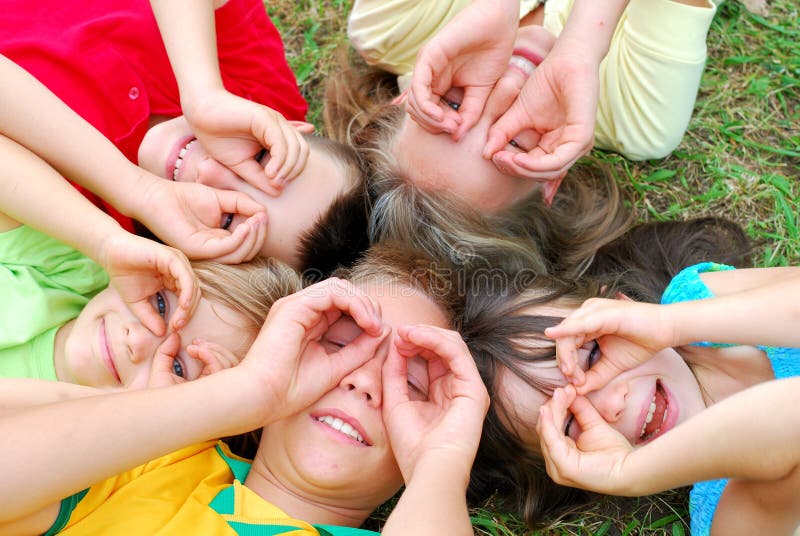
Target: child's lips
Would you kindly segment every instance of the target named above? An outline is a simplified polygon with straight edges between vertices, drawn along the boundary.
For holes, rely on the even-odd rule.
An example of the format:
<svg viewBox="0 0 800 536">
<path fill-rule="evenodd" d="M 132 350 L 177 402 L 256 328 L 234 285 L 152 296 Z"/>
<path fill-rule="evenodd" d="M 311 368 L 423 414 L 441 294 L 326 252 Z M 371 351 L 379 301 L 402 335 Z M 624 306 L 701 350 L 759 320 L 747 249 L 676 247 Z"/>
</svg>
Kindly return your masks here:
<svg viewBox="0 0 800 536">
<path fill-rule="evenodd" d="M 338 439 L 343 440 L 351 444 L 355 444 L 365 446 L 371 446 L 372 443 L 358 419 L 346 413 L 336 409 L 327 408 L 313 411 L 311 417 L 313 421 L 323 427 Z"/>
<path fill-rule="evenodd" d="M 107 367 L 116 379 L 118 383 L 123 384 L 114 363 L 114 356 L 108 341 L 105 319 L 101 320 L 99 339 L 100 337 L 100 348 L 103 359 Z"/>
<path fill-rule="evenodd" d="M 678 413 L 678 407 L 677 402 L 674 397 L 661 381 L 657 380 L 652 396 L 646 400 L 645 404 L 642 410 L 637 429 L 638 436 L 635 444 L 642 444 L 650 441 L 662 435 L 673 427 L 677 421 Z"/>
<path fill-rule="evenodd" d="M 178 141 L 170 152 L 166 162 L 164 178 L 174 181 L 180 179 L 180 168 L 192 144 L 197 141 L 193 135 L 189 135 Z"/>
</svg>

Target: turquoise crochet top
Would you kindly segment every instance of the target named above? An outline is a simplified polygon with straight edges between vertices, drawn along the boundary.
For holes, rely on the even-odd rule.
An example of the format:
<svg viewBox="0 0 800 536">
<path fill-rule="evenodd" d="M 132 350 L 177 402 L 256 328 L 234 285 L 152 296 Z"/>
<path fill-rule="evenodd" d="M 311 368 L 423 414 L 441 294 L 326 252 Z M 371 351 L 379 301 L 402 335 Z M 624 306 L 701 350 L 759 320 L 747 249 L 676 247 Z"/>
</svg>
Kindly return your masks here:
<svg viewBox="0 0 800 536">
<path fill-rule="evenodd" d="M 696 483 L 691 490 L 689 507 L 691 519 L 691 536 L 709 536 L 714 514 L 728 479 L 721 479 Z M 730 266 L 713 263 L 702 263 L 684 269 L 675 276 L 663 294 L 661 302 L 666 304 L 714 297 L 712 293 L 699 277 L 700 273 L 735 269 Z M 776 379 L 800 375 L 800 349 L 778 347 L 758 346 L 769 357 Z M 709 342 L 700 342 L 695 345 L 718 347 L 731 345 Z"/>
</svg>

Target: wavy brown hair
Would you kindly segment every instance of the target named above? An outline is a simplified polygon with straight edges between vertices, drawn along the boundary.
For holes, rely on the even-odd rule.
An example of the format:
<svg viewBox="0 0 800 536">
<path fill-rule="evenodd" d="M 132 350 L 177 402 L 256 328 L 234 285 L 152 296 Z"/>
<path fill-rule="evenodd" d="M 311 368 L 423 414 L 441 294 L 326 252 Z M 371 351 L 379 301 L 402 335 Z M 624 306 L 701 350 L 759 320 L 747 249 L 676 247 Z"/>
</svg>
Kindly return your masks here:
<svg viewBox="0 0 800 536">
<path fill-rule="evenodd" d="M 554 342 L 544 335 L 545 328 L 558 324 L 563 318 L 526 313 L 527 308 L 539 306 L 578 306 L 590 297 L 615 295 L 619 291 L 642 301 L 657 302 L 672 278 L 684 267 L 706 261 L 722 261 L 741 267 L 750 266 L 751 245 L 742 229 L 735 223 L 721 218 L 700 218 L 683 222 L 656 222 L 639 226 L 599 251 L 588 271 L 592 276 L 577 282 L 541 276 L 514 279 L 515 284 L 500 289 L 480 283 L 467 294 L 463 319 L 462 332 L 491 395 L 492 402 L 486 420 L 468 491 L 470 501 L 482 501 L 494 495 L 509 510 L 518 512 L 532 528 L 539 528 L 584 505 L 594 496 L 589 492 L 555 484 L 548 476 L 538 445 L 526 444 L 514 417 L 514 406 L 500 396 L 502 375 L 507 372 L 515 375 L 540 392 L 550 394 L 555 386 L 530 374 L 524 365 L 534 362 L 555 361 Z"/>
</svg>

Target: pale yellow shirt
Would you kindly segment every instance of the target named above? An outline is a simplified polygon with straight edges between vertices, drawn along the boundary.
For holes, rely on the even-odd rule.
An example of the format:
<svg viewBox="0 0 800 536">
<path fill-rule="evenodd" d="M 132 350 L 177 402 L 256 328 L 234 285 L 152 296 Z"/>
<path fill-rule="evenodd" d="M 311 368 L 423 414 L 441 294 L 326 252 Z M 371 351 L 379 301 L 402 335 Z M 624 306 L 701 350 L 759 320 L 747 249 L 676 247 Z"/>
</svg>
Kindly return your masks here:
<svg viewBox="0 0 800 536">
<path fill-rule="evenodd" d="M 595 132 L 595 146 L 615 151 L 633 160 L 661 158 L 669 154 L 679 143 L 689 123 L 706 58 L 706 37 L 717 6 L 710 0 L 707 7 L 694 7 L 668 0 L 631 0 L 616 29 L 607 56 L 601 65 L 598 110 Z M 348 34 L 355 48 L 371 64 L 398 75 L 401 88 L 408 83 L 418 49 L 471 0 L 355 0 L 348 24 Z M 572 6 L 572 0 L 548 0 L 544 6 L 544 27 L 556 36 L 561 33 Z M 521 2 L 521 18 L 539 5 L 540 0 Z"/>
</svg>

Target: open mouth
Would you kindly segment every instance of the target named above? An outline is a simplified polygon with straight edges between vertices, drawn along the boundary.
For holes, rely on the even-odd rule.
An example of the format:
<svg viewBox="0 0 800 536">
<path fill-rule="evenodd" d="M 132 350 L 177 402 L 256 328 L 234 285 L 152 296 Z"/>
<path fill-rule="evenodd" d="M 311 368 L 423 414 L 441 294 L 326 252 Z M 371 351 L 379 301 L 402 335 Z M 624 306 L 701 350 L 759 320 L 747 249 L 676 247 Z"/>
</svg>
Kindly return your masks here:
<svg viewBox="0 0 800 536">
<path fill-rule="evenodd" d="M 656 391 L 653 396 L 636 444 L 644 443 L 653 439 L 667 429 L 667 420 L 669 413 L 669 404 L 667 395 L 660 381 L 656 381 Z"/>
<path fill-rule="evenodd" d="M 177 181 L 179 177 L 180 169 L 184 159 L 190 148 L 197 140 L 195 137 L 190 137 L 186 140 L 181 142 L 178 150 L 174 152 L 174 157 L 169 160 L 173 160 L 172 162 L 167 164 L 166 177 L 174 181 Z"/>
<path fill-rule="evenodd" d="M 363 445 L 367 446 L 371 446 L 369 442 L 366 441 L 360 432 L 349 423 L 341 419 L 341 418 L 329 415 L 322 415 L 318 416 L 312 416 L 313 419 L 329 427 L 339 433 L 350 438 Z"/>
</svg>

